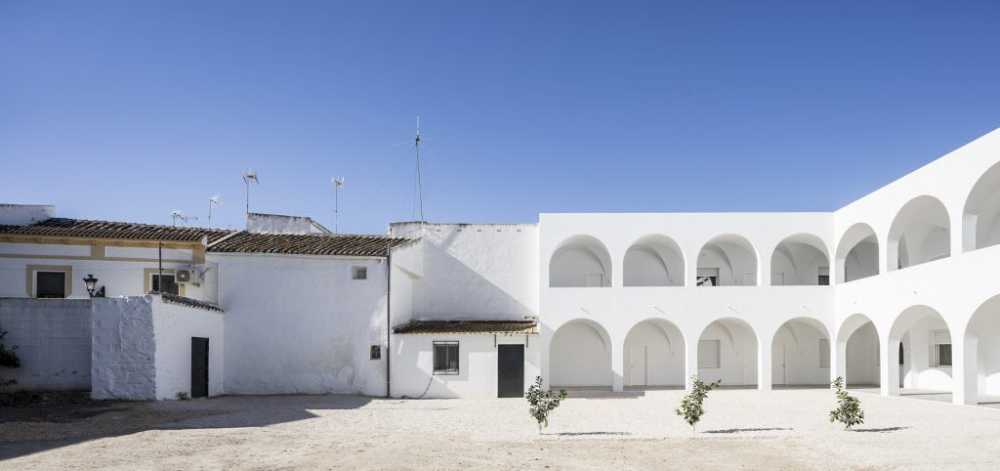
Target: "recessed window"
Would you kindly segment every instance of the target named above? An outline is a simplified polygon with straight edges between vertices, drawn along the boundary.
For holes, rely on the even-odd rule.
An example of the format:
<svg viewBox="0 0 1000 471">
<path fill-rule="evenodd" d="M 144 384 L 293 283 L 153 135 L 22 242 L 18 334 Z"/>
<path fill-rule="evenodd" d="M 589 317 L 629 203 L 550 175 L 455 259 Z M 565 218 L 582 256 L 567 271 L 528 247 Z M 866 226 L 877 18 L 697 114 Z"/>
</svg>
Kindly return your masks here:
<svg viewBox="0 0 1000 471">
<path fill-rule="evenodd" d="M 830 368 L 830 347 L 829 340 L 824 338 L 825 339 L 819 339 L 819 368 Z"/>
<path fill-rule="evenodd" d="M 380 360 L 381 358 L 381 350 L 379 345 L 371 345 L 370 348 L 370 360 Z"/>
<path fill-rule="evenodd" d="M 697 273 L 696 286 L 718 286 L 719 276 L 719 268 L 698 268 Z"/>
<path fill-rule="evenodd" d="M 155 292 L 159 292 L 177 295 L 179 294 L 179 288 L 174 274 L 168 274 L 164 273 L 161 280 L 161 276 L 158 272 L 151 275 L 151 290 Z M 162 280 L 162 290 L 161 287 L 161 282 Z"/>
<path fill-rule="evenodd" d="M 951 344 L 940 344 L 935 346 L 936 360 L 936 366 L 952 366 L 952 353 Z"/>
<path fill-rule="evenodd" d="M 367 280 L 367 267 L 361 266 L 353 266 L 351 270 L 353 280 Z"/>
<path fill-rule="evenodd" d="M 37 271 L 35 273 L 36 278 L 35 281 L 36 292 L 35 293 L 37 298 L 65 298 L 67 294 L 66 291 L 66 272 L 59 272 Z"/>
<path fill-rule="evenodd" d="M 720 368 L 721 344 L 720 340 L 701 340 L 698 344 L 698 367 L 708 369 L 716 369 Z"/>
<path fill-rule="evenodd" d="M 819 267 L 818 271 L 818 275 L 817 284 L 821 286 L 828 286 L 830 283 L 829 271 L 829 267 Z"/>
<path fill-rule="evenodd" d="M 433 374 L 454 375 L 459 374 L 459 342 L 433 342 Z"/>
</svg>

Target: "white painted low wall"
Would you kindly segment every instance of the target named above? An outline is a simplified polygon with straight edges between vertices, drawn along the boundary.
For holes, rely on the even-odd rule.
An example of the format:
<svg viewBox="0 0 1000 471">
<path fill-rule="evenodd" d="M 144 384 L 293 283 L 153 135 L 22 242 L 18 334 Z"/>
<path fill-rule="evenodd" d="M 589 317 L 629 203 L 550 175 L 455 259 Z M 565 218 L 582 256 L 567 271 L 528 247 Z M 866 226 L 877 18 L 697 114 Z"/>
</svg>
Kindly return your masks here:
<svg viewBox="0 0 1000 471">
<path fill-rule="evenodd" d="M 91 376 L 92 380 L 91 397 L 95 399 L 117 399 L 140 400 L 156 399 L 156 371 L 155 366 L 156 344 L 154 340 L 152 301 L 150 296 L 136 297 L 108 298 L 92 300 L 91 325 L 93 336 Z"/>
<path fill-rule="evenodd" d="M 16 369 L 0 369 L 0 378 L 14 378 L 19 383 L 12 389 L 21 390 L 89 390 L 91 386 L 91 352 L 90 300 L 0 298 L 0 329 L 10 332 L 3 341 L 8 347 L 17 346 L 16 352 L 21 361 L 21 367 Z"/>
<path fill-rule="evenodd" d="M 450 334 L 432 335 L 417 334 L 411 335 L 393 335 L 392 364 L 392 397 L 424 398 L 496 398 L 498 393 L 498 356 L 493 334 L 463 335 Z M 433 374 L 433 343 L 437 341 L 459 341 L 459 375 Z M 539 336 L 533 335 L 528 337 L 525 348 L 524 383 L 526 389 L 540 374 L 540 345 Z M 525 335 L 496 335 L 496 344 L 525 344 Z"/>
</svg>

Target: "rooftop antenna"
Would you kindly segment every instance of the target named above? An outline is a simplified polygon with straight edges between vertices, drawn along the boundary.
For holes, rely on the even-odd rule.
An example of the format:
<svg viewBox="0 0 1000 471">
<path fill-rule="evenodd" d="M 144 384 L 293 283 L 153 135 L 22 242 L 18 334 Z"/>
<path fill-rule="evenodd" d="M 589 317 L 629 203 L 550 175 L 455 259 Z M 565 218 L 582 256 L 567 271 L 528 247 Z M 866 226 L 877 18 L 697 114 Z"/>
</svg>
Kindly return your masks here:
<svg viewBox="0 0 1000 471">
<path fill-rule="evenodd" d="M 199 219 L 195 216 L 186 216 L 182 211 L 178 210 L 171 211 L 172 223 L 176 228 L 178 220 L 185 224 L 189 221 Z"/>
<path fill-rule="evenodd" d="M 330 181 L 334 184 L 335 190 L 335 228 L 334 233 L 339 233 L 339 194 L 340 188 L 344 186 L 346 180 L 342 177 L 335 177 Z"/>
<path fill-rule="evenodd" d="M 208 221 L 208 227 L 211 228 L 212 226 L 212 221 L 213 207 L 221 205 L 221 197 L 217 194 L 209 197 Z"/>
<path fill-rule="evenodd" d="M 257 174 L 254 170 L 250 169 L 242 174 L 242 178 L 245 184 L 245 190 L 246 212 L 247 218 L 249 215 L 249 193 L 250 183 L 252 182 L 259 185 L 259 182 Z"/>
<path fill-rule="evenodd" d="M 421 170 L 419 148 L 421 142 L 420 131 L 420 118 L 418 115 L 416 119 L 417 123 L 416 134 L 414 142 L 415 155 L 416 159 L 417 195 L 417 201 L 419 213 L 419 219 L 422 223 L 424 220 L 424 216 L 422 196 L 422 189 Z"/>
</svg>

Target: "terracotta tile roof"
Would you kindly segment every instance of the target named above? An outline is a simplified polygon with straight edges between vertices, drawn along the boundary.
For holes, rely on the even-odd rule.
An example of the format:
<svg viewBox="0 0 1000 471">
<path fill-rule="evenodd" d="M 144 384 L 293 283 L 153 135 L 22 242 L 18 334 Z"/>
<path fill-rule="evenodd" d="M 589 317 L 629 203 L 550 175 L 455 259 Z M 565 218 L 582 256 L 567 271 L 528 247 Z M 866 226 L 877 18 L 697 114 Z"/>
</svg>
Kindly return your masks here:
<svg viewBox="0 0 1000 471">
<path fill-rule="evenodd" d="M 207 251 L 217 253 L 255 253 L 278 254 L 324 255 L 387 257 L 389 248 L 412 242 L 413 239 L 397 238 L 378 235 L 350 235 L 344 234 L 334 235 L 312 234 L 299 235 L 293 234 L 265 234 L 242 231 L 209 244 Z"/>
<path fill-rule="evenodd" d="M 501 333 L 508 334 L 538 334 L 537 322 L 533 320 L 423 320 L 419 321 L 412 321 L 400 326 L 394 327 L 393 332 L 399 334 L 437 334 L 452 333 L 485 334 Z"/>
<path fill-rule="evenodd" d="M 150 241 L 169 241 L 196 242 L 201 240 L 203 236 L 208 236 L 210 242 L 218 239 L 233 232 L 228 230 L 187 227 L 183 227 L 108 221 L 71 219 L 67 218 L 51 218 L 43 221 L 28 225 L 0 225 L 0 234 L 109 239 L 120 239 Z"/>
<path fill-rule="evenodd" d="M 220 312 L 224 312 L 220 306 L 209 302 L 167 293 L 151 292 L 150 294 L 162 296 L 161 297 L 164 302 L 182 305 L 190 307 Z"/>
</svg>

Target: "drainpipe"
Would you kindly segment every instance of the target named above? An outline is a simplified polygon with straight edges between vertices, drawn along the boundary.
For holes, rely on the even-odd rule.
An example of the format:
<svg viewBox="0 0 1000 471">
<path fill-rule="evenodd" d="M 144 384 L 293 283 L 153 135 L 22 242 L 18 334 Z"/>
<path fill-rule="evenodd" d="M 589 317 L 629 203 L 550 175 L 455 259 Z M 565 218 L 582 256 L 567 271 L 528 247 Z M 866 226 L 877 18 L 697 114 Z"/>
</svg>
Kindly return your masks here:
<svg viewBox="0 0 1000 471">
<path fill-rule="evenodd" d="M 386 364 L 386 398 L 391 398 L 391 328 L 391 272 L 392 268 L 391 263 L 391 242 L 387 242 L 386 265 L 387 276 L 386 277 L 387 284 L 386 291 L 386 332 L 387 346 L 385 354 Z"/>
</svg>

